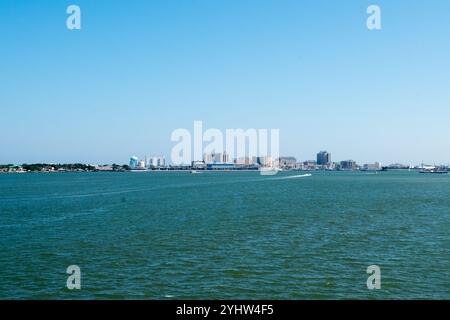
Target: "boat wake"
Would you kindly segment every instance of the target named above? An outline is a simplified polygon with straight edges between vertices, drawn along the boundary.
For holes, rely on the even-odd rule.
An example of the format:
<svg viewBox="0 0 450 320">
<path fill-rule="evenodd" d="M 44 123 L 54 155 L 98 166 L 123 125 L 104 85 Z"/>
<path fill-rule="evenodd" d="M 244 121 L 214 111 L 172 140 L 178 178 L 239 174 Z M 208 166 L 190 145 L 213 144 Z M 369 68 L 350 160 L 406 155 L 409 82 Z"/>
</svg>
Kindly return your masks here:
<svg viewBox="0 0 450 320">
<path fill-rule="evenodd" d="M 294 179 L 301 178 L 310 177 L 313 175 L 311 174 L 304 174 L 300 175 L 296 175 L 280 177 L 274 178 L 269 180 L 279 180 Z"/>
</svg>

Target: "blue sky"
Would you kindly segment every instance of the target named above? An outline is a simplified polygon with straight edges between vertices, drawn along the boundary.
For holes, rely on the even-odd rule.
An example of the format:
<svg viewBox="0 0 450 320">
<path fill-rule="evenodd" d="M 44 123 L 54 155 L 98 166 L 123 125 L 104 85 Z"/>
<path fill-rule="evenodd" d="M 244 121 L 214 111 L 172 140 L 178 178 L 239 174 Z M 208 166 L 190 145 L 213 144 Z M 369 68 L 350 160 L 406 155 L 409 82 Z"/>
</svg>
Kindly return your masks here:
<svg viewBox="0 0 450 320">
<path fill-rule="evenodd" d="M 1 0 L 0 5 L 0 163 L 49 162 L 126 163 L 131 155 L 169 154 L 174 143 L 170 141 L 170 133 L 177 128 L 193 129 L 193 120 L 202 120 L 205 128 L 280 128 L 281 154 L 296 156 L 300 160 L 314 159 L 317 152 L 324 149 L 331 151 L 333 160 L 353 159 L 359 162 L 450 163 L 450 0 L 371 1 L 359 0 L 332 1 L 240 0 L 115 1 Z M 382 31 L 369 31 L 366 27 L 366 8 L 371 4 L 380 5 L 382 13 Z M 82 13 L 82 30 L 69 31 L 66 27 L 66 7 L 72 4 L 80 5 Z"/>
</svg>

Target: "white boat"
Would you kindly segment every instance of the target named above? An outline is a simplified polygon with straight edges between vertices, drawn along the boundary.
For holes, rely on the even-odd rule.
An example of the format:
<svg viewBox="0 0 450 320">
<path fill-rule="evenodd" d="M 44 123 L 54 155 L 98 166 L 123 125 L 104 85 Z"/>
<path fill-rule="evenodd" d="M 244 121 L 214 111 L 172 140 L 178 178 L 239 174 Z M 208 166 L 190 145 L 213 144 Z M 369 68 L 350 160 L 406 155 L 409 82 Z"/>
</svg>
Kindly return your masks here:
<svg viewBox="0 0 450 320">
<path fill-rule="evenodd" d="M 193 174 L 197 174 L 202 173 L 196 170 L 190 170 L 190 173 Z"/>
<path fill-rule="evenodd" d="M 277 167 L 262 167 L 259 169 L 260 175 L 275 175 L 279 172 L 283 170 L 282 169 Z"/>
</svg>

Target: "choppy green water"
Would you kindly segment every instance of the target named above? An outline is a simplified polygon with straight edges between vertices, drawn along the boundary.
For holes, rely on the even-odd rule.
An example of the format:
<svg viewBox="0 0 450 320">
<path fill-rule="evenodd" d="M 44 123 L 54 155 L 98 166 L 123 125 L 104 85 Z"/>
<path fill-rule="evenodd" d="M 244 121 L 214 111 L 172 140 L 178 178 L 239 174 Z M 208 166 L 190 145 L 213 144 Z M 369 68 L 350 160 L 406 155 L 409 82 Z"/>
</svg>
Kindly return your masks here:
<svg viewBox="0 0 450 320">
<path fill-rule="evenodd" d="M 193 175 L 186 173 L 87 173 L 0 175 L 0 299 L 65 299 L 126 298 L 149 299 L 182 298 L 205 299 L 227 298 L 272 299 L 377 299 L 450 298 L 450 175 L 424 175 L 413 172 L 362 173 L 320 172 L 306 178 L 286 178 L 299 173 L 284 173 L 271 177 L 260 176 L 255 172 L 236 173 L 208 173 Z M 66 267 L 75 264 L 81 267 L 81 291 L 69 291 L 66 287 Z M 381 267 L 381 290 L 368 291 L 366 268 L 373 263 Z"/>
</svg>

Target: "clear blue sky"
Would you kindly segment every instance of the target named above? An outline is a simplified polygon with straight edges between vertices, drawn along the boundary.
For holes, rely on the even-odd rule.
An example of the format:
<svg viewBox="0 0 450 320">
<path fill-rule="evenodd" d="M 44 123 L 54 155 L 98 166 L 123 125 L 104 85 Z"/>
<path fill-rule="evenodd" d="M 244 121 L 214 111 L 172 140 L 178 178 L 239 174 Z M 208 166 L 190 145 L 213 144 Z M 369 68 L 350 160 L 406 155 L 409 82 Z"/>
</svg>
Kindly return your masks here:
<svg viewBox="0 0 450 320">
<path fill-rule="evenodd" d="M 171 148 L 170 133 L 177 128 L 192 128 L 194 120 L 203 120 L 205 128 L 280 128 L 282 155 L 294 155 L 300 160 L 314 159 L 317 152 L 323 149 L 330 151 L 334 160 L 353 159 L 360 162 L 450 163 L 450 0 L 405 0 L 387 1 L 343 0 L 339 1 L 233 0 L 121 1 L 1 0 L 0 7 L 0 163 L 49 162 L 126 163 L 130 155 L 163 154 L 169 157 Z M 66 7 L 71 4 L 80 5 L 82 12 L 82 31 L 69 31 L 66 27 Z M 382 31 L 369 31 L 366 27 L 366 7 L 377 3 L 382 9 Z"/>
</svg>

